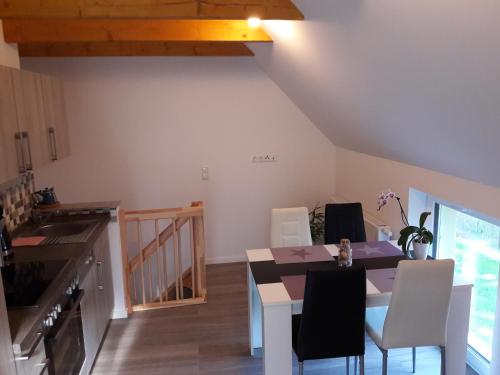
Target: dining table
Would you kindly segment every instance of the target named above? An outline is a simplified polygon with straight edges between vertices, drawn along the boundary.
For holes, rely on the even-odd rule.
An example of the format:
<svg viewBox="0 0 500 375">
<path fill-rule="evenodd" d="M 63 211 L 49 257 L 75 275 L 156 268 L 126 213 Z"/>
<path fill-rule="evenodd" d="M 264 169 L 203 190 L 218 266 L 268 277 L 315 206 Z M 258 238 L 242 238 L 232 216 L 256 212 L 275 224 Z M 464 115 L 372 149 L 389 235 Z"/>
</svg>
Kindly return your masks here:
<svg viewBox="0 0 500 375">
<path fill-rule="evenodd" d="M 338 270 L 338 246 L 334 244 L 326 245 L 300 246 L 246 250 L 248 286 L 248 319 L 250 355 L 254 355 L 255 348 L 263 348 L 262 356 L 264 375 L 283 375 L 292 374 L 293 351 L 292 346 L 292 314 L 301 314 L 305 284 L 305 276 L 308 270 Z M 351 243 L 352 251 L 352 266 L 366 267 L 367 301 L 367 308 L 374 307 L 389 306 L 398 262 L 408 258 L 401 250 L 394 241 L 371 241 L 369 242 Z M 469 281 L 454 275 L 447 326 L 446 365 L 447 373 L 455 375 L 464 375 L 466 371 L 467 341 L 469 326 L 472 285 Z M 325 299 L 336 298 L 335 288 L 331 290 L 331 294 L 325 295 Z"/>
</svg>

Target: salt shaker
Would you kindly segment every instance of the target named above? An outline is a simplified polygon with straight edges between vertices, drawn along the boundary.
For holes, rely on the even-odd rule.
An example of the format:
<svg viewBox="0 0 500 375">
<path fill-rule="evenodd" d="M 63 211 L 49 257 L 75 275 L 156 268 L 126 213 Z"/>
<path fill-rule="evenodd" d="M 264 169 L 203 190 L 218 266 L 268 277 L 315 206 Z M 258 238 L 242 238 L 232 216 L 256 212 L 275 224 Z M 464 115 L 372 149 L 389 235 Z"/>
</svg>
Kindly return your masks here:
<svg viewBox="0 0 500 375">
<path fill-rule="evenodd" d="M 338 262 L 340 267 L 348 267 L 352 266 L 352 250 L 350 244 L 350 240 L 345 238 L 341 239 L 339 249 Z"/>
</svg>

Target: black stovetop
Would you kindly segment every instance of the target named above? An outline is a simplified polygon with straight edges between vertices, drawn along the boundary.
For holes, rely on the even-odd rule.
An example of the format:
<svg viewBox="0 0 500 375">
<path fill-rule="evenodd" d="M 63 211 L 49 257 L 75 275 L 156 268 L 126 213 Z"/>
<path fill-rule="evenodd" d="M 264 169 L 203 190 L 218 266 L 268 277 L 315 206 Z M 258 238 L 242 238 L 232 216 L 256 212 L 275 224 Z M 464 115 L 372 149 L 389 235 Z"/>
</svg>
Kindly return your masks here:
<svg viewBox="0 0 500 375">
<path fill-rule="evenodd" d="M 38 307 L 38 301 L 50 284 L 60 273 L 69 260 L 44 260 L 46 261 L 26 262 L 13 263 L 1 268 L 1 271 L 7 307 L 9 309 L 29 308 Z"/>
</svg>

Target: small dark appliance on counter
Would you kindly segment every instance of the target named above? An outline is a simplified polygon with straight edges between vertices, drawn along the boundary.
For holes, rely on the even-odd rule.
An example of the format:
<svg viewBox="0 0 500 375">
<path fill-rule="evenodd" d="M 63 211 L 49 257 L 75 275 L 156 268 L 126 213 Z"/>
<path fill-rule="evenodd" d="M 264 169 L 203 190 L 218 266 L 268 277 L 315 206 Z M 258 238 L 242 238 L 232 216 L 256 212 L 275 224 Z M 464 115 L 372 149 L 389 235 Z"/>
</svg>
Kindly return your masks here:
<svg viewBox="0 0 500 375">
<path fill-rule="evenodd" d="M 33 194 L 35 205 L 40 206 L 44 206 L 56 204 L 58 203 L 57 198 L 55 191 L 53 187 L 49 188 L 45 188 L 41 190 L 37 191 Z"/>
</svg>

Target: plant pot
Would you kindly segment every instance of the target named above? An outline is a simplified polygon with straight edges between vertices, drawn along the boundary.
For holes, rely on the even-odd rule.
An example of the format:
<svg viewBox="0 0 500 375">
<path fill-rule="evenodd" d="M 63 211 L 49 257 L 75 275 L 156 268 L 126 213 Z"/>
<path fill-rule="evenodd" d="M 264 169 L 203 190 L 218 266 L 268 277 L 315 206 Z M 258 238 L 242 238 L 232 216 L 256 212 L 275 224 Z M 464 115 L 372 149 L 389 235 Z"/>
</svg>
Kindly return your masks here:
<svg viewBox="0 0 500 375">
<path fill-rule="evenodd" d="M 422 243 L 414 241 L 413 242 L 413 250 L 414 258 L 418 260 L 423 260 L 427 258 L 428 248 L 429 250 L 429 244 L 427 243 Z"/>
</svg>

